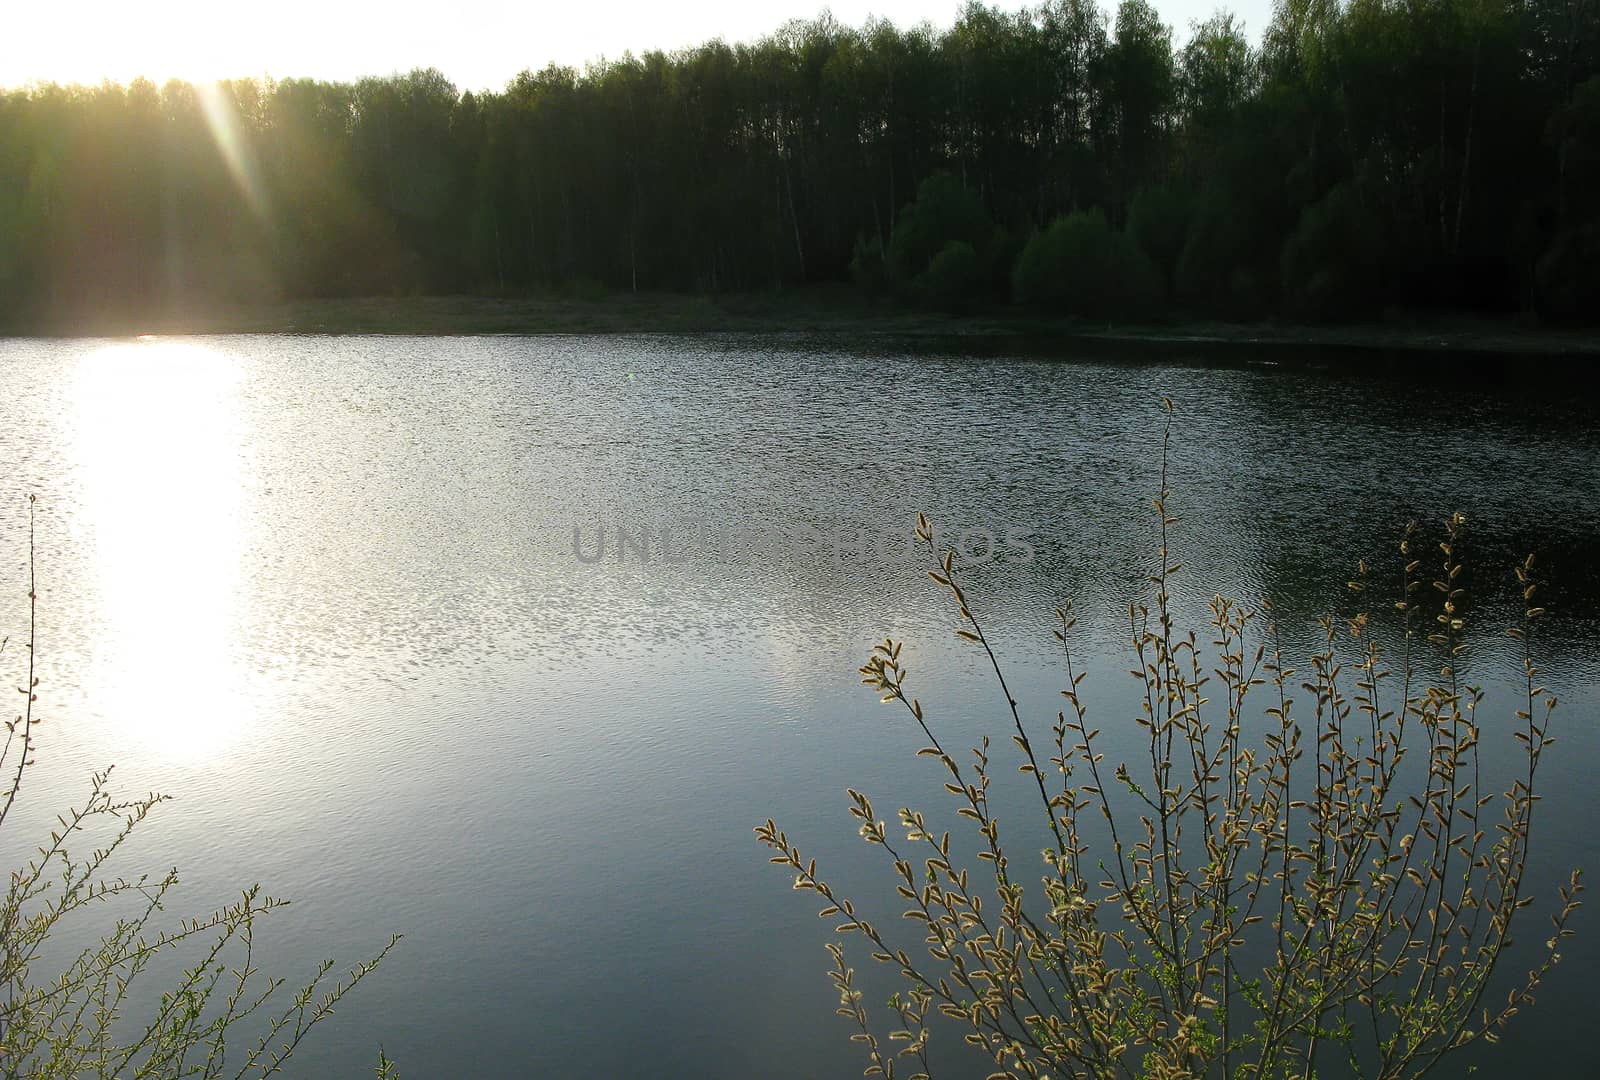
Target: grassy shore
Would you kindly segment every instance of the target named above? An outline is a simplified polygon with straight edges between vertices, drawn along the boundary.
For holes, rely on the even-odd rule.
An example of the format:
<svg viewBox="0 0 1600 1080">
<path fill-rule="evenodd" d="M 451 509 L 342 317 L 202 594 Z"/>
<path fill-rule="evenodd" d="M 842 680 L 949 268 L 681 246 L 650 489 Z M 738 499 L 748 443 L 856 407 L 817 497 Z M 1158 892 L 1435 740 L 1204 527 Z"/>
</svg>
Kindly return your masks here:
<svg viewBox="0 0 1600 1080">
<path fill-rule="evenodd" d="M 39 320 L 20 329 L 34 336 L 111 336 L 248 333 L 375 334 L 710 333 L 802 333 L 895 336 L 936 336 L 1094 343 L 1111 346 L 1233 350 L 1245 346 L 1416 353 L 1564 357 L 1600 357 L 1600 332 L 1526 327 L 1508 320 L 1433 316 L 1374 323 L 1317 326 L 1271 323 L 1246 324 L 1190 321 L 1120 325 L 1039 316 L 1002 308 L 961 316 L 865 303 L 846 287 L 823 287 L 777 293 L 702 295 L 620 293 L 591 299 L 557 295 L 528 297 L 427 296 L 285 301 L 156 314 L 101 312 L 88 316 Z"/>
</svg>

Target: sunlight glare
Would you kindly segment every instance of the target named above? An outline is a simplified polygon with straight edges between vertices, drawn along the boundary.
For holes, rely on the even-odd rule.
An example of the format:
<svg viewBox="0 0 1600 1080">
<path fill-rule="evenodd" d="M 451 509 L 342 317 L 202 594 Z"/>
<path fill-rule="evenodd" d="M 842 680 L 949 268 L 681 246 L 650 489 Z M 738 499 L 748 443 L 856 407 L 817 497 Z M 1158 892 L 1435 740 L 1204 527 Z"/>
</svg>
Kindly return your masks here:
<svg viewBox="0 0 1600 1080">
<path fill-rule="evenodd" d="M 121 738 L 144 751 L 187 761 L 217 756 L 251 721 L 243 670 L 232 647 L 239 634 L 243 538 L 242 445 L 237 372 L 225 356 L 194 345 L 143 341 L 110 346 L 83 357 L 74 380 L 76 458 L 82 484 L 87 537 L 98 586 L 86 686 L 90 701 Z"/>
</svg>

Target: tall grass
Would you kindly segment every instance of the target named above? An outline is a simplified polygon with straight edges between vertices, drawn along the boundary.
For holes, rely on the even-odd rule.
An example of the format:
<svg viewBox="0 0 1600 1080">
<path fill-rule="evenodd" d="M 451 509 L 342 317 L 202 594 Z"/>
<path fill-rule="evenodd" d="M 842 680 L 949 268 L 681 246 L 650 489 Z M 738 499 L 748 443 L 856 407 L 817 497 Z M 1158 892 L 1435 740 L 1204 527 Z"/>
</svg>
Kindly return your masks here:
<svg viewBox="0 0 1600 1080">
<path fill-rule="evenodd" d="M 84 800 L 65 814 L 24 865 L 11 869 L 0 907 L 0 1070 L 6 1078 L 150 1077 L 252 1078 L 278 1074 L 313 1029 L 331 1016 L 340 1000 L 374 970 L 400 939 L 394 935 L 373 957 L 339 974 L 332 959 L 321 963 L 308 979 L 294 984 L 262 973 L 254 944 L 258 921 L 286 904 L 251 885 L 229 906 L 173 925 L 165 914 L 179 883 L 177 871 L 128 877 L 115 874 L 131 836 L 167 798 L 155 793 L 129 799 L 112 794 L 110 768 L 93 774 Z M 22 706 L 0 742 L 0 839 L 13 851 L 10 817 L 30 772 L 40 721 L 37 705 L 33 501 L 30 497 L 28 621 Z M 380 1050 L 377 1073 L 385 1079 L 398 1075 Z"/>
<path fill-rule="evenodd" d="M 931 561 L 930 577 L 959 611 L 961 640 L 980 651 L 1006 707 L 1017 772 L 1048 845 L 1039 864 L 1014 856 L 991 805 L 991 788 L 1003 776 L 986 737 L 966 755 L 940 740 L 930 711 L 912 691 L 898 640 L 877 645 L 861 669 L 864 682 L 905 716 L 975 843 L 975 863 L 960 855 L 968 843 L 906 806 L 886 825 L 865 793 L 848 792 L 862 838 L 887 858 L 894 897 L 922 940 L 911 947 L 835 890 L 773 820 L 755 830 L 800 889 L 816 894 L 840 934 L 857 934 L 902 983 L 879 1023 L 839 942 L 829 946 L 841 1013 L 866 1054 L 866 1075 L 930 1077 L 937 1032 L 951 1031 L 993 1060 L 995 1077 L 1204 1077 L 1419 1076 L 1473 1044 L 1498 1038 L 1556 963 L 1582 888 L 1576 870 L 1557 895 L 1546 933 L 1512 948 L 1512 929 L 1528 922 L 1525 878 L 1537 802 L 1535 776 L 1548 747 L 1555 699 L 1540 683 L 1534 648 L 1541 616 L 1533 558 L 1515 567 L 1524 609 L 1509 633 L 1521 655 L 1515 714 L 1501 723 L 1479 717 L 1485 694 L 1458 670 L 1469 643 L 1469 604 L 1464 588 L 1466 520 L 1453 515 L 1435 547 L 1409 529 L 1398 546 L 1399 596 L 1377 602 L 1365 564 L 1349 584 L 1355 610 L 1320 620 L 1310 652 L 1293 657 L 1273 610 L 1214 596 L 1205 629 L 1180 627 L 1173 596 L 1183 570 L 1168 545 L 1175 520 L 1167 470 L 1172 418 L 1169 401 L 1153 527 L 1158 545 L 1146 588 L 1127 608 L 1133 691 L 1092 721 L 1072 607 L 1057 612 L 1064 705 L 1043 737 L 1025 720 L 951 553 L 937 551 L 930 522 L 919 517 L 917 535 Z M 1136 727 L 1138 753 L 1108 761 L 1099 723 Z M 1484 747 L 1513 758 L 1508 782 L 1497 787 L 1485 775 L 1506 765 Z"/>
</svg>

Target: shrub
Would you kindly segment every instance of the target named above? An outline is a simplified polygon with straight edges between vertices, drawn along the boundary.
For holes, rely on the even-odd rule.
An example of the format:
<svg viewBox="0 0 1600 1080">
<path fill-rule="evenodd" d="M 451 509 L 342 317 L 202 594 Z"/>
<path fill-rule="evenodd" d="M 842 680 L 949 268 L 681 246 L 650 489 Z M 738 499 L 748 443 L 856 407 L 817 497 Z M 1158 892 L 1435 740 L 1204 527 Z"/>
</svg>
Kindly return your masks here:
<svg viewBox="0 0 1600 1080">
<path fill-rule="evenodd" d="M 1600 73 L 1573 87 L 1567 104 L 1555 111 L 1547 126 L 1546 139 L 1558 148 L 1562 163 L 1564 197 L 1555 223 L 1556 232 L 1548 241 L 1529 244 L 1531 251 L 1543 247 L 1532 268 L 1538 311 L 1548 318 L 1594 322 L 1597 297 L 1600 293 Z"/>
<path fill-rule="evenodd" d="M 950 242 L 934 259 L 927 270 L 917 278 L 914 287 L 919 298 L 930 306 L 957 313 L 969 310 L 986 288 L 987 278 L 982 260 L 971 244 L 959 240 Z"/>
<path fill-rule="evenodd" d="M 1026 725 L 951 552 L 940 555 L 925 517 L 916 529 L 934 564 L 929 576 L 956 604 L 964 639 L 993 671 L 1026 799 L 1037 807 L 1047 847 L 1036 870 L 1014 857 L 989 801 L 999 776 L 988 737 L 959 761 L 910 687 L 900 641 L 885 640 L 860 668 L 864 683 L 906 716 L 976 841 L 978 866 L 965 866 L 961 846 L 917 809 L 901 808 L 891 830 L 864 793 L 848 793 L 861 835 L 889 861 L 897 900 L 923 935 L 927 958 L 915 957 L 829 884 L 771 819 L 755 831 L 843 934 L 858 933 L 905 984 L 888 1005 L 898 1051 L 880 1040 L 841 944 L 829 944 L 840 1007 L 876 1076 L 892 1077 L 899 1057 L 927 1077 L 934 1013 L 947 1018 L 1000 1067 L 995 1076 L 1277 1077 L 1344 1069 L 1385 1078 L 1419 1074 L 1468 1045 L 1495 1038 L 1555 963 L 1581 888 L 1577 872 L 1562 890 L 1550 933 L 1524 976 L 1497 978 L 1522 907 L 1537 775 L 1555 703 L 1540 684 L 1532 649 L 1539 618 L 1532 557 L 1515 569 L 1526 607 L 1512 634 L 1522 652 L 1521 706 L 1503 736 L 1478 719 L 1483 693 L 1456 675 L 1470 617 L 1462 584 L 1465 520 L 1452 516 L 1436 549 L 1408 530 L 1399 547 L 1400 600 L 1371 607 L 1367 567 L 1351 583 L 1356 610 L 1319 621 L 1310 655 L 1291 660 L 1270 607 L 1252 610 L 1216 595 L 1204 632 L 1177 626 L 1172 593 L 1180 571 L 1168 548 L 1172 514 L 1164 438 L 1156 518 L 1160 539 L 1146 593 L 1129 606 L 1138 761 L 1107 762 L 1075 659 L 1076 621 L 1069 605 L 1058 611 L 1064 703 L 1044 741 Z M 1480 747 L 1491 737 L 1508 745 L 1510 785 L 1497 793 L 1480 782 Z M 1378 641 L 1398 641 L 1393 662 Z"/>
<path fill-rule="evenodd" d="M 1012 274 L 1025 244 L 1024 239 L 1008 229 L 997 225 L 993 232 L 987 260 L 988 266 L 986 286 L 989 295 L 1003 300 L 1010 294 Z"/>
<path fill-rule="evenodd" d="M 296 990 L 286 992 L 284 979 L 266 978 L 255 964 L 253 941 L 256 921 L 285 904 L 252 885 L 235 904 L 169 929 L 161 917 L 178 884 L 177 872 L 128 878 L 108 876 L 131 835 L 166 798 L 156 793 L 125 801 L 110 794 L 110 769 L 94 774 L 86 801 L 59 819 L 59 826 L 28 862 L 12 871 L 0 907 L 0 1071 L 6 1078 L 149 1077 L 264 1077 L 278 1072 L 305 1038 L 399 941 L 396 935 L 371 959 L 330 980 L 334 962 L 326 961 Z M 36 591 L 33 586 L 30 525 L 29 639 L 23 709 L 0 740 L 0 768 L 8 780 L 0 795 L 0 835 L 17 800 L 32 757 L 38 723 L 32 630 Z M 116 912 L 110 930 L 86 948 L 67 952 L 64 969 L 41 973 L 45 957 L 62 954 L 62 937 L 83 940 L 91 911 Z M 149 974 L 162 961 L 182 964 L 180 975 L 156 998 Z M 398 1075 L 380 1049 L 377 1075 L 387 1080 Z M 141 1019 L 130 1014 L 149 1001 L 151 1014 Z M 93 849 L 87 857 L 76 854 L 79 844 Z"/>
<path fill-rule="evenodd" d="M 1129 211 L 1126 232 L 1157 268 L 1160 275 L 1164 295 L 1171 295 L 1178 260 L 1183 250 L 1188 226 L 1189 208 L 1187 200 L 1169 187 L 1145 187 L 1135 195 Z"/>
<path fill-rule="evenodd" d="M 888 283 L 888 271 L 884 262 L 882 250 L 876 239 L 859 233 L 853 248 L 852 258 L 849 265 L 850 276 L 857 288 L 868 298 L 875 298 L 885 293 Z"/>
<path fill-rule="evenodd" d="M 1600 221 L 1558 234 L 1536 264 L 1535 275 L 1540 312 L 1551 318 L 1576 320 L 1593 319 L 1595 299 L 1600 296 Z"/>
<path fill-rule="evenodd" d="M 1305 209 L 1293 234 L 1285 243 L 1281 261 L 1282 286 L 1286 305 L 1293 315 L 1313 320 L 1354 318 L 1374 314 L 1378 308 L 1382 239 L 1379 225 L 1353 186 L 1344 183 L 1333 188 L 1323 199 Z"/>
<path fill-rule="evenodd" d="M 904 208 L 895 224 L 888 254 L 888 263 L 893 276 L 902 284 L 909 285 L 929 269 L 934 259 L 954 241 L 964 242 L 980 253 L 988 253 L 993 225 L 977 194 L 966 188 L 956 176 L 942 172 L 928 177 L 919 185 L 916 200 Z"/>
<path fill-rule="evenodd" d="M 1256 317 L 1262 309 L 1251 304 L 1252 296 L 1240 294 L 1232 285 L 1237 274 L 1253 277 L 1247 239 L 1230 208 L 1221 207 L 1216 199 L 1202 202 L 1191 221 L 1176 266 L 1174 286 L 1177 297 L 1191 307 L 1234 317 Z"/>
<path fill-rule="evenodd" d="M 1017 301 L 1061 313 L 1093 318 L 1138 316 L 1153 311 L 1160 294 L 1159 274 L 1151 262 L 1125 235 L 1110 228 L 1102 211 L 1095 210 L 1067 215 L 1032 237 L 1020 255 L 1013 276 L 1013 295 Z"/>
</svg>

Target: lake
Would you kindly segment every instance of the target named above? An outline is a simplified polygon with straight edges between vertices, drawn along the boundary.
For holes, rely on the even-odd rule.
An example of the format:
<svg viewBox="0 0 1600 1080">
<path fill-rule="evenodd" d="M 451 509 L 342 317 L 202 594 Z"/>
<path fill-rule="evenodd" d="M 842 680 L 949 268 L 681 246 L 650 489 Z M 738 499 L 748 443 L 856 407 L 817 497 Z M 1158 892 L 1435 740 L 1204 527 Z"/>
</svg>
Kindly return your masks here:
<svg viewBox="0 0 1600 1080">
<path fill-rule="evenodd" d="M 1394 572 L 1401 526 L 1467 514 L 1480 618 L 1490 627 L 1510 617 L 1510 563 L 1533 549 L 1550 579 L 1545 681 L 1561 698 L 1534 842 L 1537 940 L 1558 874 L 1600 864 L 1600 724 L 1600 412 L 1591 395 L 1278 367 L 1270 354 L 1056 357 L 992 342 L 977 357 L 958 341 L 656 336 L 447 338 L 244 336 L 147 340 L 0 340 L 0 632 L 26 637 L 27 494 L 36 494 L 42 727 L 38 761 L 0 844 L 7 866 L 17 864 L 98 767 L 115 763 L 118 788 L 178 797 L 137 835 L 125 870 L 181 868 L 183 913 L 208 911 L 254 881 L 295 902 L 267 922 L 260 953 L 277 975 L 362 959 L 397 930 L 406 940 L 297 1056 L 296 1076 L 361 1075 L 383 1047 L 408 1076 L 834 1077 L 860 1074 L 826 975 L 828 928 L 750 831 L 772 815 L 844 890 L 896 923 L 887 867 L 858 839 L 843 792 L 864 789 L 883 813 L 905 803 L 941 808 L 938 773 L 911 757 L 922 740 L 860 683 L 855 669 L 886 633 L 903 641 L 919 695 L 955 747 L 995 734 L 998 759 L 1008 750 L 1003 702 L 906 539 L 920 510 L 966 553 L 968 592 L 993 633 L 1024 714 L 1044 737 L 1065 685 L 1050 618 L 1064 598 L 1076 602 L 1086 693 L 1115 750 L 1133 747 L 1126 605 L 1153 567 L 1164 395 L 1176 401 L 1170 468 L 1180 615 L 1193 621 L 1214 592 L 1272 601 L 1294 634 L 1324 611 L 1348 611 L 1344 586 L 1359 558 Z M 1486 1063 L 1539 1060 L 1563 1076 L 1600 1072 L 1588 995 L 1600 931 L 1583 911 L 1562 964 Z M 1491 690 L 1486 706 L 1509 718 L 1516 657 L 1489 632 L 1468 673 Z"/>
</svg>

